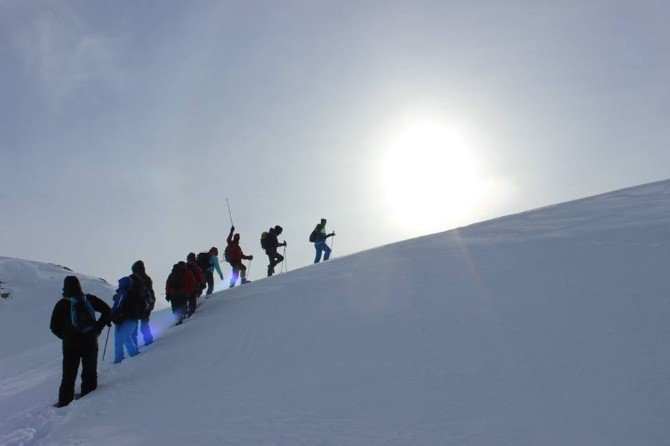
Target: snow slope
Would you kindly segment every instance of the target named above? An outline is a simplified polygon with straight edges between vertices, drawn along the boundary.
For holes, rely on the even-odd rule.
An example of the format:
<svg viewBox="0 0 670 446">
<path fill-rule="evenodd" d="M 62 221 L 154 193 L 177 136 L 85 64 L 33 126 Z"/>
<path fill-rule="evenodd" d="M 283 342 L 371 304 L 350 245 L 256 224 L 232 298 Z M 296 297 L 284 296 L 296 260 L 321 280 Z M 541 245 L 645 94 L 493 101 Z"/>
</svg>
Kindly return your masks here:
<svg viewBox="0 0 670 446">
<path fill-rule="evenodd" d="M 115 289 L 104 280 L 74 272 L 63 266 L 0 256 L 0 293 L 8 293 L 7 297 L 0 299 L 0 348 L 0 358 L 4 358 L 57 340 L 49 330 L 50 317 L 55 304 L 61 297 L 64 278 L 68 275 L 77 275 L 85 292 L 96 295 L 110 303 Z"/>
<path fill-rule="evenodd" d="M 183 326 L 167 328 L 165 314 L 156 316 L 157 342 L 139 355 L 116 366 L 100 364 L 100 389 L 66 408 L 52 409 L 59 380 L 59 352 L 25 353 L 0 362 L 0 413 L 11 414 L 0 422 L 0 444 L 180 445 L 184 444 L 373 445 L 670 445 L 670 292 L 670 180 L 554 206 L 378 248 L 215 294 Z M 39 372 L 49 385 L 30 385 L 12 374 L 23 365 Z"/>
</svg>

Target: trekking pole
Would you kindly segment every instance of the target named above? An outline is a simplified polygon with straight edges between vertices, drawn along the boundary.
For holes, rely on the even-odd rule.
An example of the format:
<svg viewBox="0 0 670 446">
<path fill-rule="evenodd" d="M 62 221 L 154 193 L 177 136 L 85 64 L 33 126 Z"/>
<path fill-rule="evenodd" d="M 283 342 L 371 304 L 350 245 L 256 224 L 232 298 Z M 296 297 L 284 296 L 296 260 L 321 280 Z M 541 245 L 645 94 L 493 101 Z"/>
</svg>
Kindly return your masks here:
<svg viewBox="0 0 670 446">
<path fill-rule="evenodd" d="M 332 239 L 331 246 L 331 250 L 334 250 L 334 246 L 335 234 L 333 234 Z"/>
<path fill-rule="evenodd" d="M 287 266 L 286 268 L 287 263 L 286 256 L 286 245 L 284 245 L 283 250 L 283 254 L 284 260 L 282 266 L 282 273 L 285 272 L 287 272 Z M 286 271 L 283 270 L 286 269 Z"/>
<path fill-rule="evenodd" d="M 249 265 L 247 269 L 247 280 L 250 280 L 250 274 L 252 259 L 249 260 Z"/>
<path fill-rule="evenodd" d="M 232 215 L 229 204 L 228 198 L 226 198 L 226 202 L 229 214 L 229 217 L 231 222 L 231 226 L 234 226 L 233 222 Z"/>
<path fill-rule="evenodd" d="M 103 351 L 102 362 L 104 362 L 106 351 L 107 346 L 110 332 L 110 326 L 108 326 L 108 329 L 107 334 Z"/>
</svg>

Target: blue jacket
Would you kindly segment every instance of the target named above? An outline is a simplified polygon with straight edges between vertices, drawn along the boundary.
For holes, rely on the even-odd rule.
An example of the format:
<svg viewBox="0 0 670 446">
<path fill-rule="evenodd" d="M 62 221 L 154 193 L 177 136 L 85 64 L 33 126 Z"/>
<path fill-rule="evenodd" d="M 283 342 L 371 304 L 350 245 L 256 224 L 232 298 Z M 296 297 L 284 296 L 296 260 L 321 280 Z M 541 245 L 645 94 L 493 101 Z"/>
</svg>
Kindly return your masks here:
<svg viewBox="0 0 670 446">
<path fill-rule="evenodd" d="M 112 310 L 113 318 L 119 311 L 122 315 L 122 320 L 140 319 L 142 317 L 144 310 L 144 306 L 136 292 L 132 292 L 132 288 L 133 282 L 131 278 L 127 276 L 119 279 L 119 286 L 114 297 L 114 302 Z"/>
<path fill-rule="evenodd" d="M 210 257 L 208 271 L 212 273 L 215 269 L 217 271 L 221 279 L 223 279 L 223 274 L 220 268 L 220 266 L 219 261 L 217 256 L 212 254 Z"/>
</svg>

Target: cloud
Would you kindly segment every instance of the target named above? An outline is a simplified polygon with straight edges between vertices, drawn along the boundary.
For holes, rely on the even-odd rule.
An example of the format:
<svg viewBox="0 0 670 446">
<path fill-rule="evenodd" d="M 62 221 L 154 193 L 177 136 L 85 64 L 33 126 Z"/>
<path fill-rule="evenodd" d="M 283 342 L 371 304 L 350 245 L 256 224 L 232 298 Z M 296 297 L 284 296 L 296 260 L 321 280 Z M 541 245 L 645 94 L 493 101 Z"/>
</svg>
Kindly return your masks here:
<svg viewBox="0 0 670 446">
<path fill-rule="evenodd" d="M 38 3 L 27 3 L 3 4 L 8 20 L 8 36 L 26 76 L 29 80 L 38 82 L 46 102 L 53 108 L 59 108 L 64 102 L 83 88 L 93 85 L 99 88 L 113 88 L 123 83 L 123 71 L 119 67 L 120 50 L 124 41 L 119 37 L 111 37 L 93 29 L 76 8 L 68 4 L 47 1 Z"/>
</svg>

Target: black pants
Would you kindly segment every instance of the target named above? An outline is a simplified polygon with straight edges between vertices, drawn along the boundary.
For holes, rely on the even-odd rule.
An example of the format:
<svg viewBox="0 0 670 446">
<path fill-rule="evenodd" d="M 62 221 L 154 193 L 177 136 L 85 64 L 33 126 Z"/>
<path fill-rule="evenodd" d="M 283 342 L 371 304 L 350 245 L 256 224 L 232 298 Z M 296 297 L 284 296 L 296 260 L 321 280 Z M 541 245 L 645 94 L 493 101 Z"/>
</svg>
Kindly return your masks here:
<svg viewBox="0 0 670 446">
<path fill-rule="evenodd" d="M 179 296 L 177 297 L 171 297 L 170 301 L 173 313 L 173 314 L 178 322 L 183 319 L 186 313 L 187 309 L 187 297 L 183 296 Z"/>
<path fill-rule="evenodd" d="M 198 295 L 199 294 L 195 293 L 187 298 L 187 313 L 190 317 L 195 311 L 197 304 L 197 299 Z"/>
<path fill-rule="evenodd" d="M 278 254 L 276 250 L 267 250 L 266 253 L 268 255 L 269 261 L 270 262 L 268 266 L 268 277 L 272 276 L 274 272 L 274 267 L 280 263 L 285 259 L 282 255 Z"/>
<path fill-rule="evenodd" d="M 242 281 L 244 282 L 246 279 L 246 273 L 247 267 L 240 261 L 235 262 L 231 262 L 230 264 L 232 268 L 232 274 L 230 282 L 230 287 L 234 287 L 235 284 L 241 272 L 242 274 Z"/>
<path fill-rule="evenodd" d="M 213 271 L 205 271 L 205 273 L 207 284 L 207 290 L 206 294 L 208 295 L 212 294 L 214 286 L 214 275 Z"/>
<path fill-rule="evenodd" d="M 59 391 L 59 397 L 58 406 L 62 407 L 68 405 L 74 398 L 75 384 L 80 363 L 82 364 L 81 383 L 81 396 L 84 396 L 97 388 L 97 373 L 98 343 L 96 334 L 85 334 L 81 335 L 76 335 L 69 339 L 63 341 L 63 360 L 62 379 Z"/>
</svg>

